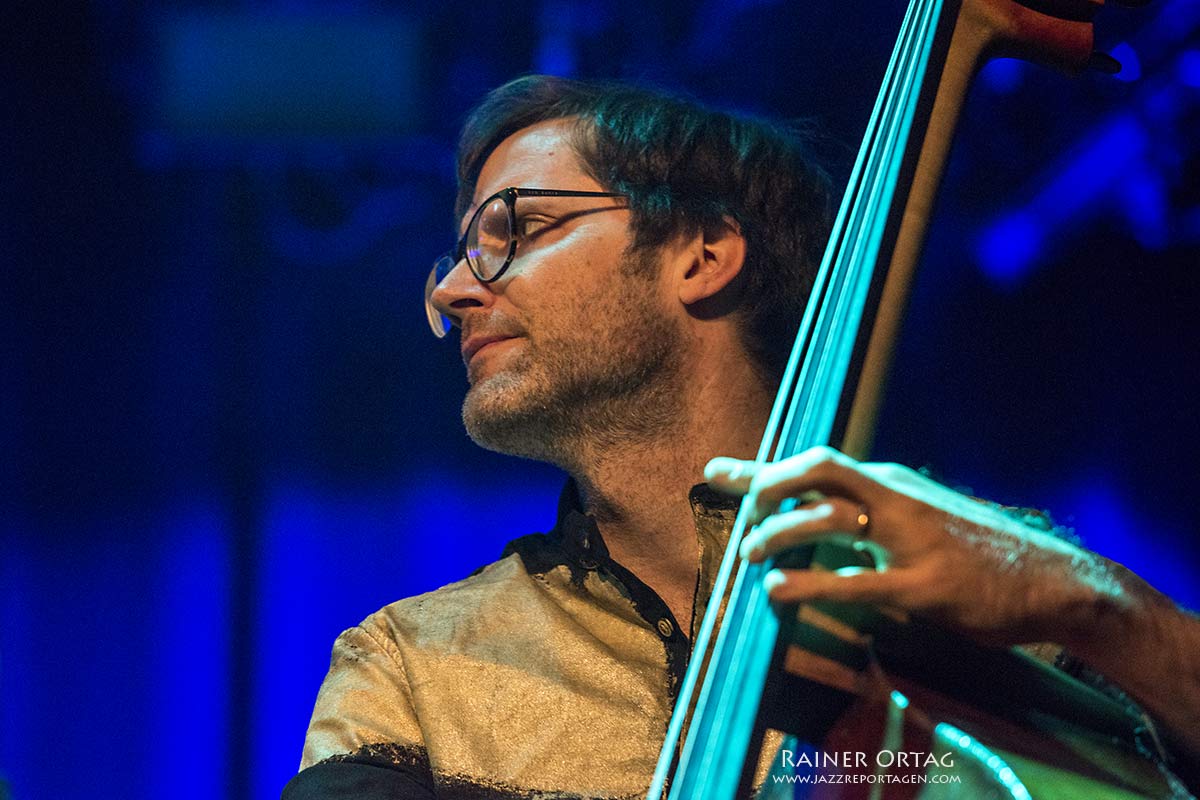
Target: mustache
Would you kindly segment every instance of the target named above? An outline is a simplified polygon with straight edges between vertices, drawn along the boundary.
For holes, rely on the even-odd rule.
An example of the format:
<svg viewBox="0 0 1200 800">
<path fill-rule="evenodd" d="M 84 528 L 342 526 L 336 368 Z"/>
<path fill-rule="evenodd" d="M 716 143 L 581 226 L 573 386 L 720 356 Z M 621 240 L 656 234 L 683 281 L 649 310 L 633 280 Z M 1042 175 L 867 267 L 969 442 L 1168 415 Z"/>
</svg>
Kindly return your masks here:
<svg viewBox="0 0 1200 800">
<path fill-rule="evenodd" d="M 520 324 L 508 318 L 492 316 L 487 319 L 469 320 L 464 320 L 461 331 L 461 338 L 464 342 L 474 336 L 499 337 L 515 337 L 525 335 L 526 331 Z"/>
</svg>

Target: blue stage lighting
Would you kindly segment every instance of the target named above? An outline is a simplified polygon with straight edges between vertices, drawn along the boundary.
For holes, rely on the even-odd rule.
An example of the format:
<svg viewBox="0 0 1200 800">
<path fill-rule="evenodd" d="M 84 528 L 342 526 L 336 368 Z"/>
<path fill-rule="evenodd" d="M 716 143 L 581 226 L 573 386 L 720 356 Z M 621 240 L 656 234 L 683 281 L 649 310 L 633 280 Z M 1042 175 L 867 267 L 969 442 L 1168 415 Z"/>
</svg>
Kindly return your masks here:
<svg viewBox="0 0 1200 800">
<path fill-rule="evenodd" d="M 1027 71 L 1027 63 L 1018 59 L 1002 58 L 989 62 L 980 72 L 980 80 L 990 89 L 998 94 L 1007 94 L 1018 88 L 1023 81 Z"/>
<path fill-rule="evenodd" d="M 1121 69 L 1114 77 L 1121 81 L 1132 82 L 1140 78 L 1142 73 L 1140 61 L 1135 50 L 1128 43 L 1122 42 L 1114 47 L 1109 53 L 1121 63 Z"/>
<path fill-rule="evenodd" d="M 1200 88 L 1200 50 L 1187 50 L 1180 56 L 1179 65 L 1179 76 L 1181 81 L 1188 86 L 1195 88 Z"/>
<path fill-rule="evenodd" d="M 1029 271 L 1043 247 L 1043 230 L 1033 217 L 1024 213 L 1013 213 L 997 221 L 981 236 L 977 249 L 977 257 L 985 273 L 1001 287 L 1011 288 Z"/>
</svg>

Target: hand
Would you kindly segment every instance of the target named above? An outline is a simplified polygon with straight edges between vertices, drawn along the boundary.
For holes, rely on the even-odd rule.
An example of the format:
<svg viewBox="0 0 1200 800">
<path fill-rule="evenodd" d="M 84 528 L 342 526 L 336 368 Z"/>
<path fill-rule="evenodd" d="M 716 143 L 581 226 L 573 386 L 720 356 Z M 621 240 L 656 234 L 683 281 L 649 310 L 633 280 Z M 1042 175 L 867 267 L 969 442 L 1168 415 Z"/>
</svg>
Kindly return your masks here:
<svg viewBox="0 0 1200 800">
<path fill-rule="evenodd" d="M 757 562 L 795 546 L 822 539 L 866 536 L 884 563 L 875 571 L 774 570 L 765 577 L 771 599 L 780 602 L 824 600 L 869 603 L 920 614 L 994 645 L 1050 641 L 1069 646 L 1094 631 L 1094 623 L 1106 607 L 1121 603 L 1125 594 L 1111 563 L 1017 518 L 1002 509 L 955 492 L 910 469 L 894 464 L 860 463 L 831 448 L 818 447 L 778 463 L 762 464 L 717 457 L 706 466 L 705 476 L 715 488 L 751 497 L 753 528 L 742 543 L 742 556 Z M 793 510 L 776 513 L 782 500 L 804 498 Z"/>
</svg>

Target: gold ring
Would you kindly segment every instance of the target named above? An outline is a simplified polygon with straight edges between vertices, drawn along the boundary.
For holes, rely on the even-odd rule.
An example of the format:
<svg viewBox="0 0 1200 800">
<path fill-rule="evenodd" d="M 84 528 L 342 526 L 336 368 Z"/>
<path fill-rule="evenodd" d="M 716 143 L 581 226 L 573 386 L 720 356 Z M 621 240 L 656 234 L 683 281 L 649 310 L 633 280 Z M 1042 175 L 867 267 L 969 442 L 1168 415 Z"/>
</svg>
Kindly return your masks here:
<svg viewBox="0 0 1200 800">
<path fill-rule="evenodd" d="M 856 518 L 857 529 L 856 534 L 859 539 L 865 539 L 869 538 L 870 528 L 870 517 L 865 506 L 860 504 Z"/>
</svg>

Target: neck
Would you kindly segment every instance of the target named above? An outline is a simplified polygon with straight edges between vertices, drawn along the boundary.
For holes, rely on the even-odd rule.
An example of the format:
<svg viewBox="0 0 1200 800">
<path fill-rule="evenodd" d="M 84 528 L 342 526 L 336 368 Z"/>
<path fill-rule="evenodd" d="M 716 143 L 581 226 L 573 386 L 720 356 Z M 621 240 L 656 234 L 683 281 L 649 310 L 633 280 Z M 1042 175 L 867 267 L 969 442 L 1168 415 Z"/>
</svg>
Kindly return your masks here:
<svg viewBox="0 0 1200 800">
<path fill-rule="evenodd" d="M 696 533 L 687 491 L 703 479 L 703 469 L 708 460 L 719 455 L 752 459 L 757 451 L 773 397 L 746 360 L 719 355 L 700 356 L 703 362 L 686 366 L 682 373 L 697 377 L 679 393 L 671 423 L 636 442 L 585 442 L 578 450 L 579 457 L 567 470 L 578 483 L 583 507 L 596 521 L 612 557 L 644 580 L 668 602 L 680 623 L 687 625 L 695 582 L 698 555 Z"/>
</svg>

